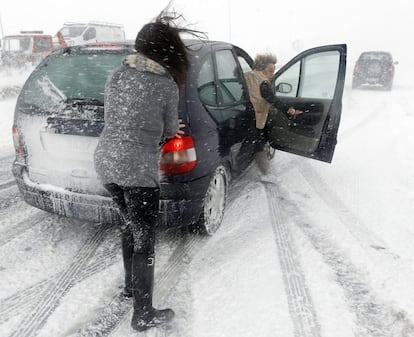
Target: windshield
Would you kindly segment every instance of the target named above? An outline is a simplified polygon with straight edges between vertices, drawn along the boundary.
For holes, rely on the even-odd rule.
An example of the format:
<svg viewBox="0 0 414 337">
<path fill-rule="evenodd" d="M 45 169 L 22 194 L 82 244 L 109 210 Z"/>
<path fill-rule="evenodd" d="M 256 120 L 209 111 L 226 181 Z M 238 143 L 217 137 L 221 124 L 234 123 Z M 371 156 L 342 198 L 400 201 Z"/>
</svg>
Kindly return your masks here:
<svg viewBox="0 0 414 337">
<path fill-rule="evenodd" d="M 387 53 L 382 53 L 379 52 L 375 53 L 366 53 L 362 54 L 360 58 L 362 62 L 374 60 L 383 61 L 389 61 L 389 63 L 392 59 L 391 55 Z"/>
<path fill-rule="evenodd" d="M 28 79 L 22 91 L 19 99 L 22 104 L 37 107 L 41 111 L 50 114 L 61 111 L 69 102 L 80 101 L 86 101 L 99 104 L 103 104 L 105 83 L 108 76 L 116 67 L 120 66 L 127 52 L 128 51 L 99 53 L 95 52 L 92 54 L 72 54 L 55 56 L 51 57 L 36 70 Z"/>
<path fill-rule="evenodd" d="M 63 27 L 60 31 L 65 38 L 69 37 L 70 38 L 81 36 L 87 26 L 86 25 L 83 25 L 79 26 L 75 26 Z"/>
<path fill-rule="evenodd" d="M 7 51 L 16 52 L 22 51 L 26 51 L 29 50 L 31 37 L 23 36 L 21 37 L 15 37 L 5 38 L 3 44 L 4 42 L 3 50 Z"/>
</svg>

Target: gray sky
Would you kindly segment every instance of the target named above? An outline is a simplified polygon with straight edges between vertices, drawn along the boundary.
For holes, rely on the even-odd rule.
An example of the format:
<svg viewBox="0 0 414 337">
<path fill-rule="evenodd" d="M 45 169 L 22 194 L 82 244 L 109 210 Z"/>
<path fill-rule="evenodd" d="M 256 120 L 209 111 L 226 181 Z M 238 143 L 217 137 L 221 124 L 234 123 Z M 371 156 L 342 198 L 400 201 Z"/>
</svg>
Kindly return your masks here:
<svg viewBox="0 0 414 337">
<path fill-rule="evenodd" d="M 281 61 L 297 53 L 298 46 L 305 49 L 324 44 L 348 43 L 350 58 L 356 57 L 361 51 L 371 49 L 392 50 L 397 58 L 405 56 L 406 46 L 411 44 L 408 34 L 414 32 L 414 26 L 408 0 L 395 0 L 387 3 L 376 0 L 307 0 L 287 1 L 265 0 L 252 1 L 222 0 L 177 0 L 173 2 L 174 8 L 182 13 L 193 28 L 206 31 L 211 39 L 230 41 L 240 46 L 253 55 L 258 52 L 275 52 Z M 50 34 L 54 35 L 65 21 L 85 21 L 96 20 L 120 23 L 124 24 L 127 37 L 134 38 L 140 27 L 159 13 L 169 2 L 165 0 L 132 1 L 120 0 L 111 2 L 76 0 L 27 0 L 21 1 L 3 0 L 0 10 L 4 35 L 17 33 L 23 29 L 40 29 Z"/>
</svg>

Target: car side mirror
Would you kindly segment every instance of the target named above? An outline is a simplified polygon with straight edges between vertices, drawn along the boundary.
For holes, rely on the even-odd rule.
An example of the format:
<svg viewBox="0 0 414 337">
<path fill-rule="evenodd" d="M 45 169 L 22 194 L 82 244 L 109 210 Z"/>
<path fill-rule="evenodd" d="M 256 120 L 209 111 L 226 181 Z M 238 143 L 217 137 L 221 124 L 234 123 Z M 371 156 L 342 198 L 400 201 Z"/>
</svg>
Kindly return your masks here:
<svg viewBox="0 0 414 337">
<path fill-rule="evenodd" d="M 394 65 L 398 65 L 399 63 L 400 62 L 396 61 L 395 60 Z"/>
<path fill-rule="evenodd" d="M 283 94 L 288 94 L 292 92 L 293 88 L 293 86 L 291 84 L 282 82 L 278 84 L 275 89 L 277 90 L 275 91 Z"/>
</svg>

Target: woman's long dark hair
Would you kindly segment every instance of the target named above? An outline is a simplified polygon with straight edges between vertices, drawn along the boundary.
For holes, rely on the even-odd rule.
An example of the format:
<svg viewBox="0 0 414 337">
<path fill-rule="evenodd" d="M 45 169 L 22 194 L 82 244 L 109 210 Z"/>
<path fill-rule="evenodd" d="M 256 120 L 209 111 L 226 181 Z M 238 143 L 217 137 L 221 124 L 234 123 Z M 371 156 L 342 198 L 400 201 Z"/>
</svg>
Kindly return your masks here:
<svg viewBox="0 0 414 337">
<path fill-rule="evenodd" d="M 188 33 L 197 36 L 203 35 L 203 33 L 193 30 L 185 28 L 179 28 L 175 22 L 183 17 L 173 12 L 168 13 L 164 9 L 153 22 L 144 25 L 137 35 L 135 42 L 135 49 L 147 57 L 157 62 L 169 70 L 176 83 L 180 86 L 185 82 L 186 76 L 190 63 L 187 49 L 180 36 L 180 33 Z"/>
</svg>

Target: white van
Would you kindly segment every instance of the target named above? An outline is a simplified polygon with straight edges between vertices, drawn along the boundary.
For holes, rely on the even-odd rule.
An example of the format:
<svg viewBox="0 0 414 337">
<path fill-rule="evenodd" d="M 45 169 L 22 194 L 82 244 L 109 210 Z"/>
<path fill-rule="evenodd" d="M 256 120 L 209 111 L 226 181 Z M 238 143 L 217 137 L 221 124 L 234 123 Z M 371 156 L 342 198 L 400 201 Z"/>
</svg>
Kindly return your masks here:
<svg viewBox="0 0 414 337">
<path fill-rule="evenodd" d="M 125 40 L 125 35 L 124 28 L 122 24 L 109 23 L 105 22 L 92 21 L 88 23 L 70 22 L 65 22 L 62 28 L 57 33 L 55 39 L 55 43 L 57 43 L 59 36 L 63 38 L 68 46 L 99 42 L 120 41 Z"/>
</svg>

